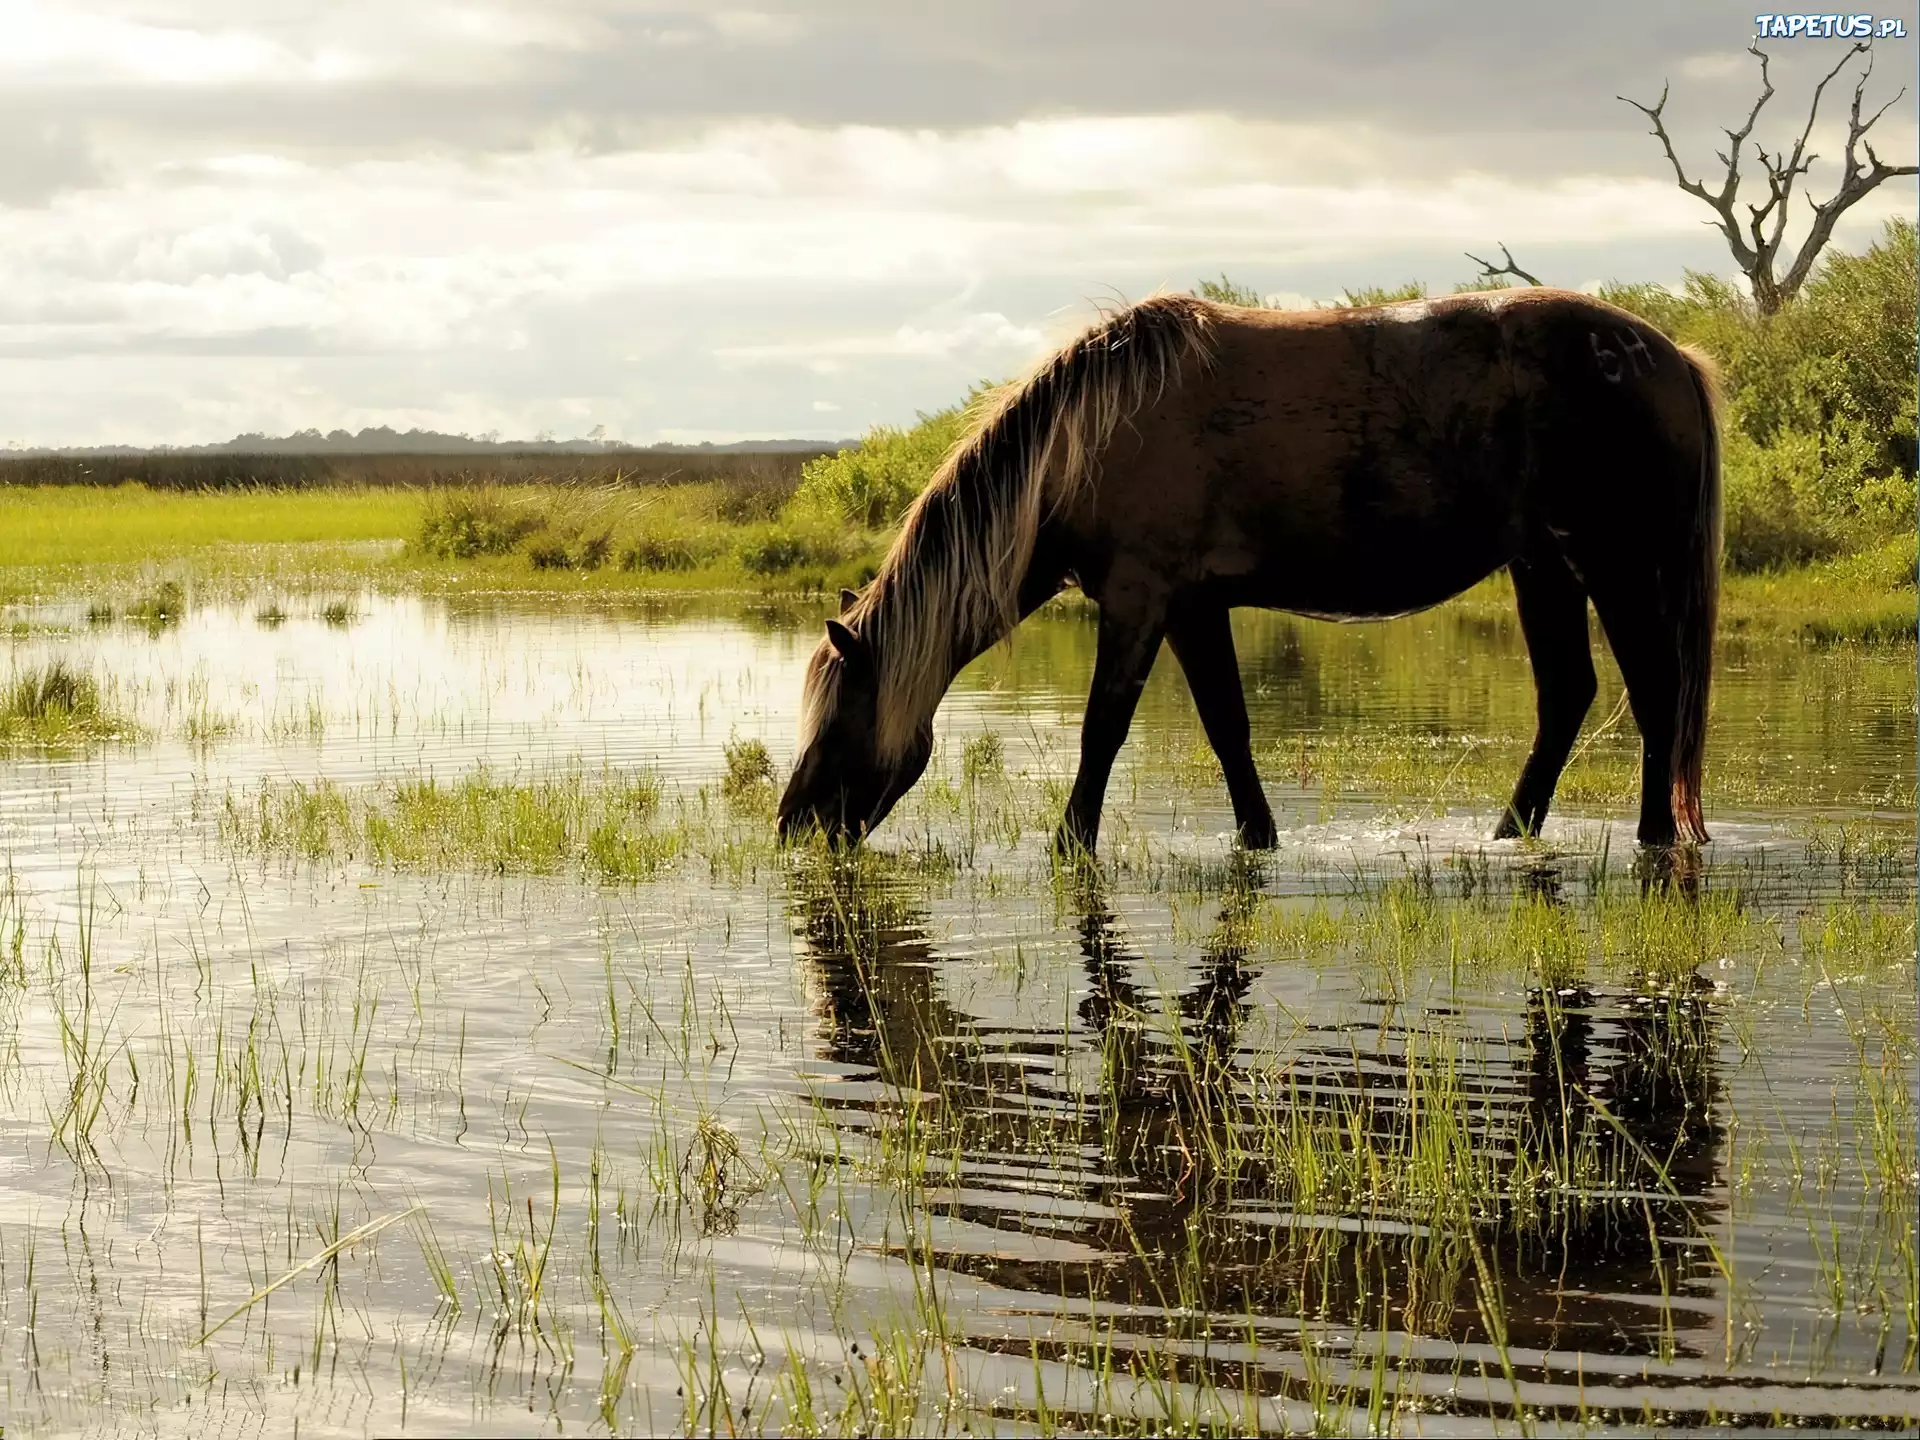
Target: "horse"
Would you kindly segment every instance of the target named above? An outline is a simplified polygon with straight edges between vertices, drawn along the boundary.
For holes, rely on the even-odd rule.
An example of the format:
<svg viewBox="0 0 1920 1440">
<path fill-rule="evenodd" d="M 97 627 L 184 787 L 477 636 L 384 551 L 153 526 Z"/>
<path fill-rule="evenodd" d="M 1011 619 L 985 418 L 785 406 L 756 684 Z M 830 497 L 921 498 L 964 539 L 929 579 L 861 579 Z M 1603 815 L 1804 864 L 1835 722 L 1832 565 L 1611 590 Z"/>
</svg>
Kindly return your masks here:
<svg viewBox="0 0 1920 1440">
<path fill-rule="evenodd" d="M 991 399 L 912 505 L 873 580 L 843 599 L 804 672 L 798 756 L 777 812 L 783 841 L 819 826 L 837 843 L 870 834 L 926 768 L 938 703 L 960 670 L 1070 583 L 1098 606 L 1097 648 L 1076 776 L 1055 841 L 1062 849 L 1094 850 L 1108 777 L 1163 639 L 1185 673 L 1205 734 L 1222 765 L 1241 844 L 1263 849 L 1278 836 L 1256 769 L 1228 612 L 1252 606 L 1341 621 L 1388 619 L 1437 605 L 1504 567 L 1510 574 L 1536 688 L 1537 733 L 1494 837 L 1536 836 L 1597 688 L 1586 609 L 1591 601 L 1621 671 L 1643 748 L 1638 840 L 1654 848 L 1707 841 L 1701 795 L 1721 555 L 1718 385 L 1710 361 L 1617 307 L 1577 292 L 1518 288 L 1367 307 L 1277 312 L 1164 293 L 1111 313 Z"/>
</svg>

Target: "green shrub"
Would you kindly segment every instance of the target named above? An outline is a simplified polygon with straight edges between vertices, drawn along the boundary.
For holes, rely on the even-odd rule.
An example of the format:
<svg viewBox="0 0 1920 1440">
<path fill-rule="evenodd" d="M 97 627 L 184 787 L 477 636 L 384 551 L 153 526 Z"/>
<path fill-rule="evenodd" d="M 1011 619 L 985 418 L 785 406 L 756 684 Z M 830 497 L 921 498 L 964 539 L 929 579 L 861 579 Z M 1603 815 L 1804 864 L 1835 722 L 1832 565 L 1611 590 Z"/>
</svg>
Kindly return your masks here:
<svg viewBox="0 0 1920 1440">
<path fill-rule="evenodd" d="M 36 723 L 65 718 L 88 719 L 99 716 L 101 709 L 98 684 L 90 674 L 72 669 L 63 661 L 56 660 L 42 669 L 27 671 L 16 676 L 6 693 L 4 712 L 9 719 Z"/>
<path fill-rule="evenodd" d="M 544 570 L 571 570 L 589 572 L 599 569 L 605 564 L 611 552 L 612 540 L 610 532 L 565 536 L 543 530 L 526 541 L 525 549 L 533 568 Z"/>
<path fill-rule="evenodd" d="M 1424 282 L 1411 281 L 1392 287 L 1369 286 L 1356 290 L 1343 290 L 1341 299 L 1335 303 L 1344 308 L 1359 308 L 1410 301 L 1425 298 L 1427 291 Z"/>
<path fill-rule="evenodd" d="M 830 569 L 846 558 L 848 545 L 845 537 L 827 530 L 786 524 L 752 528 L 740 541 L 735 552 L 740 565 L 751 574 L 762 576 L 780 575 L 802 567 Z"/>
<path fill-rule="evenodd" d="M 804 467 L 793 505 L 796 510 L 818 514 L 845 524 L 876 530 L 895 523 L 918 495 L 952 447 L 970 431 L 980 407 L 996 393 L 996 387 L 984 381 L 975 387 L 964 404 L 919 417 L 917 425 L 905 430 L 882 426 L 869 431 L 858 447 L 811 461 Z"/>
<path fill-rule="evenodd" d="M 1912 220 L 1893 220 L 1870 250 L 1860 255 L 1830 254 L 1795 299 L 1773 317 L 1762 317 L 1739 286 L 1720 278 L 1690 272 L 1679 295 L 1652 285 L 1605 285 L 1600 296 L 1642 317 L 1675 339 L 1702 347 L 1721 364 L 1727 392 L 1725 449 L 1729 564 L 1741 570 L 1775 568 L 1866 545 L 1913 528 L 1915 521 L 1916 232 Z"/>
<path fill-rule="evenodd" d="M 770 467 L 766 469 L 726 476 L 717 483 L 715 490 L 715 513 L 725 523 L 738 525 L 772 521 L 797 492 L 798 478 Z"/>
<path fill-rule="evenodd" d="M 501 489 L 490 487 L 444 489 L 431 494 L 424 507 L 416 547 L 424 555 L 446 559 L 463 559 L 511 553 L 528 535 L 541 528 L 543 518 L 526 504 Z"/>
<path fill-rule="evenodd" d="M 692 543 L 685 536 L 670 534 L 637 536 L 620 554 L 620 569 L 630 572 L 672 572 L 689 571 L 697 568 L 701 561 Z"/>
<path fill-rule="evenodd" d="M 775 772 L 769 752 L 763 742 L 756 738 L 739 741 L 729 740 L 723 748 L 727 772 L 722 784 L 723 792 L 729 799 L 737 800 L 754 795 L 773 783 Z"/>
<path fill-rule="evenodd" d="M 1196 288 L 1198 296 L 1214 303 L 1245 308 L 1264 308 L 1264 299 L 1257 289 L 1235 283 L 1223 274 L 1217 281 L 1203 279 Z"/>
<path fill-rule="evenodd" d="M 1771 447 L 1760 447 L 1736 429 L 1726 436 L 1723 467 L 1726 564 L 1732 570 L 1744 572 L 1778 569 L 1828 557 L 1841 550 L 1841 539 L 1802 497 L 1820 470 L 1817 437 L 1794 435 Z"/>
</svg>

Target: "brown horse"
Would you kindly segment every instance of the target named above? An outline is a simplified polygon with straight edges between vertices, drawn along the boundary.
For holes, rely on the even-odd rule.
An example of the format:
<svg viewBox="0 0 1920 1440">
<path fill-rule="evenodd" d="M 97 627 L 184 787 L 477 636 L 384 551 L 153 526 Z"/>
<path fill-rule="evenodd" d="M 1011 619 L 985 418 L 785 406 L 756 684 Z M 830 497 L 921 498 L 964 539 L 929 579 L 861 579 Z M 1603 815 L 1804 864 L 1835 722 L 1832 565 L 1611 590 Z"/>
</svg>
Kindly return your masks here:
<svg viewBox="0 0 1920 1440">
<path fill-rule="evenodd" d="M 1704 840 L 1701 787 L 1720 558 L 1720 489 L 1714 387 L 1708 366 L 1632 315 L 1581 294 L 1529 288 L 1367 308 L 1281 312 L 1220 306 L 1185 296 L 1159 296 L 1111 315 L 1005 390 L 912 506 L 876 578 L 863 594 L 848 593 L 806 671 L 800 752 L 778 812 L 783 837 L 817 823 L 834 838 L 858 838 L 878 824 L 926 767 L 937 703 L 960 670 L 1070 581 L 1099 605 L 1097 652 L 1078 769 L 1058 840 L 1092 849 L 1109 775 L 1163 638 L 1184 670 L 1206 733 L 1222 764 L 1244 844 L 1272 845 L 1275 825 L 1257 775 L 1229 623 L 1232 606 L 1255 606 L 1342 620 L 1386 618 L 1436 605 L 1504 566 L 1510 569 L 1537 690 L 1538 733 L 1496 836 L 1537 833 L 1596 689 L 1586 614 L 1591 599 L 1619 664 L 1644 747 L 1639 839 L 1652 846 Z"/>
</svg>

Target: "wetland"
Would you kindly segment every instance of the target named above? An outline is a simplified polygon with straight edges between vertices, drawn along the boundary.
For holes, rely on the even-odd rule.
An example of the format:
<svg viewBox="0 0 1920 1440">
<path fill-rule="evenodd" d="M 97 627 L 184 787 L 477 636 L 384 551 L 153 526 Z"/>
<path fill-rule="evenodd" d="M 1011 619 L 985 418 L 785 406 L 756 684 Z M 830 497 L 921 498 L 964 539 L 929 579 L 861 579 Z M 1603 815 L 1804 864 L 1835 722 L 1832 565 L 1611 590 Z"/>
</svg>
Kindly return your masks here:
<svg viewBox="0 0 1920 1440">
<path fill-rule="evenodd" d="M 1071 777 L 1094 640 L 1087 608 L 1056 601 L 966 672 L 941 709 L 934 764 L 869 847 L 850 857 L 774 844 L 772 811 L 825 602 L 740 593 L 471 595 L 358 583 L 178 586 L 155 604 L 47 585 L 10 603 L 0 757 L 0 1320 L 7 1432 L 438 1433 L 1477 1433 L 1808 1424 L 1909 1430 L 1920 1413 L 1914 978 L 1915 669 L 1912 644 L 1814 644 L 1788 631 L 1721 636 L 1706 789 L 1712 844 L 1663 866 L 1634 852 L 1638 743 L 1603 645 L 1600 695 L 1541 841 L 1487 841 L 1533 732 L 1532 685 L 1517 621 L 1494 605 L 1455 605 L 1381 626 L 1235 617 L 1258 758 L 1282 834 L 1273 853 L 1239 852 L 1224 788 L 1176 669 L 1163 655 L 1112 784 L 1098 865 L 1058 866 L 1047 849 Z"/>
</svg>

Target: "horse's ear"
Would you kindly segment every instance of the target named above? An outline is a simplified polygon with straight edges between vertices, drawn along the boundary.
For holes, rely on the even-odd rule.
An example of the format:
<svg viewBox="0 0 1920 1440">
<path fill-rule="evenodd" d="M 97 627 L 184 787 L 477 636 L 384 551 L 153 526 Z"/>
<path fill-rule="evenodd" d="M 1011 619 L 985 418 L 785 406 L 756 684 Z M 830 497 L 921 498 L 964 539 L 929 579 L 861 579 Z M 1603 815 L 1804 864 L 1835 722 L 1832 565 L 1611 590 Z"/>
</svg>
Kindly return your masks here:
<svg viewBox="0 0 1920 1440">
<path fill-rule="evenodd" d="M 844 661 L 850 665 L 864 664 L 869 655 L 864 641 L 846 626 L 836 619 L 827 619 L 826 630 L 829 639 Z"/>
<path fill-rule="evenodd" d="M 857 591 L 847 588 L 842 588 L 839 595 L 840 605 L 840 613 L 844 614 L 860 599 Z"/>
</svg>

